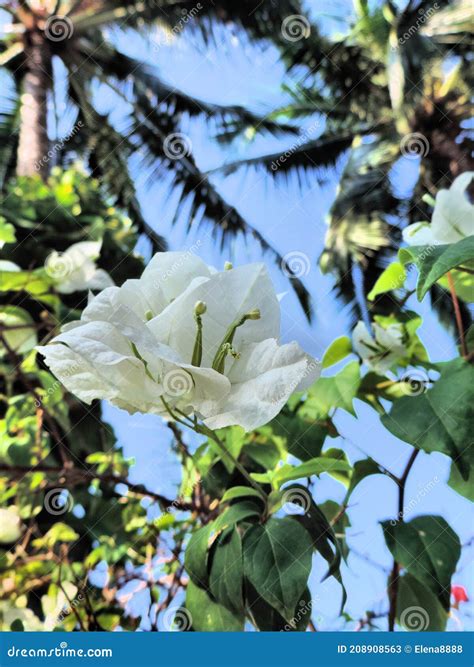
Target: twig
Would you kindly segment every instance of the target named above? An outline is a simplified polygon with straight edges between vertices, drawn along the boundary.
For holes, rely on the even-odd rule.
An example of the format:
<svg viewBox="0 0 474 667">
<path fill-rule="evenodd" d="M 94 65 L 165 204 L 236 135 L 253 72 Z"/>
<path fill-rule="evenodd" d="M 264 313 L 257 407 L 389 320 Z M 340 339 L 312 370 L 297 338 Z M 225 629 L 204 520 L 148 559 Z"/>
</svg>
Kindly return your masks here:
<svg viewBox="0 0 474 667">
<path fill-rule="evenodd" d="M 394 630 L 397 607 L 399 583 L 400 564 L 394 559 L 393 565 L 389 580 L 388 589 L 389 606 L 388 623 L 388 628 L 392 633 Z M 403 519 L 404 511 L 404 505 L 405 489 L 408 476 L 415 461 L 420 451 L 415 448 L 411 454 L 404 471 L 402 475 L 398 480 L 399 491 L 398 506 L 398 515 L 399 519 Z"/>
</svg>

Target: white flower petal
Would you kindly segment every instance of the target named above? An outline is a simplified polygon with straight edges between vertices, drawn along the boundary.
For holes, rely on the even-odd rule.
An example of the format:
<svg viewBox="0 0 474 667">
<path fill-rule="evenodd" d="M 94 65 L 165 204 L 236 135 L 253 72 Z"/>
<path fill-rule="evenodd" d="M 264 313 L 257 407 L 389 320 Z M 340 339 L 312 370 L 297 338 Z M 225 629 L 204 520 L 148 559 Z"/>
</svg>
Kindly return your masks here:
<svg viewBox="0 0 474 667">
<path fill-rule="evenodd" d="M 312 384 L 319 374 L 319 364 L 302 350 L 298 344 L 294 342 L 280 347 L 274 338 L 255 344 L 249 344 L 243 347 L 240 358 L 233 363 L 228 375 L 232 385 L 230 394 L 221 402 L 218 412 L 204 420 L 208 427 L 215 429 L 238 424 L 248 431 L 267 423 L 278 414 L 292 393 L 302 385 Z"/>
<path fill-rule="evenodd" d="M 147 285 L 150 290 L 159 290 L 163 295 L 168 304 L 182 294 L 187 288 L 194 278 L 201 277 L 210 277 L 211 273 L 210 269 L 200 258 L 190 251 L 186 252 L 167 252 L 155 254 L 145 269 L 140 280 Z"/>
<path fill-rule="evenodd" d="M 277 297 L 266 268 L 261 264 L 254 264 L 214 274 L 208 279 L 195 280 L 193 284 L 159 316 L 148 323 L 150 329 L 159 340 L 175 349 L 186 361 L 190 361 L 196 335 L 196 324 L 194 318 L 194 306 L 197 301 L 205 301 L 207 308 L 206 313 L 202 316 L 203 330 L 203 355 L 202 366 L 211 366 L 215 355 L 230 325 L 239 317 L 255 309 L 260 309 L 261 319 L 248 321 L 236 330 L 233 346 L 239 351 L 240 347 L 247 342 L 257 342 L 279 336 L 280 322 L 280 312 Z"/>
<path fill-rule="evenodd" d="M 434 245 L 436 243 L 431 226 L 427 223 L 415 223 L 408 226 L 402 231 L 403 240 L 409 245 L 414 246 Z"/>
</svg>

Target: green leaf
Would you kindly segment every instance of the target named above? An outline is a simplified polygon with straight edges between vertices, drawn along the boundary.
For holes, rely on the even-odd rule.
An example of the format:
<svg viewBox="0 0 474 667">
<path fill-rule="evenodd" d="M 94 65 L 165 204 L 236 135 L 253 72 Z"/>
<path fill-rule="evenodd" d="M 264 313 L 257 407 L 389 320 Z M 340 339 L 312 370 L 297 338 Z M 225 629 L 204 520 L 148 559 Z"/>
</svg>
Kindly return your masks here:
<svg viewBox="0 0 474 667">
<path fill-rule="evenodd" d="M 211 540 L 211 533 L 214 525 L 210 523 L 194 532 L 186 549 L 184 562 L 185 568 L 191 579 L 196 585 L 205 588 L 209 585 L 208 564 L 208 550 Z"/>
<path fill-rule="evenodd" d="M 446 626 L 448 615 L 447 611 L 443 608 L 436 596 L 414 577 L 408 573 L 399 578 L 396 616 L 398 623 L 410 631 L 444 631 Z"/>
<path fill-rule="evenodd" d="M 380 294 L 399 289 L 404 285 L 406 278 L 406 272 L 404 266 L 398 262 L 393 262 L 386 268 L 378 278 L 371 290 L 367 296 L 368 300 L 373 301 Z"/>
<path fill-rule="evenodd" d="M 464 271 L 454 269 L 450 272 L 453 281 L 455 290 L 458 297 L 467 303 L 471 303 L 474 302 L 474 276 L 471 274 Z M 446 276 L 443 276 L 438 282 L 444 289 L 449 290 L 449 284 Z M 469 264 L 469 268 L 472 270 L 474 268 L 472 260 Z"/>
<path fill-rule="evenodd" d="M 388 547 L 394 559 L 418 581 L 435 595 L 445 610 L 449 612 L 450 602 L 451 578 L 455 570 L 461 551 L 459 538 L 442 517 L 434 516 L 420 516 L 407 523 L 399 521 L 393 523 L 389 521 L 383 523 L 385 538 Z"/>
<path fill-rule="evenodd" d="M 286 631 L 290 632 L 295 631 L 305 631 L 309 622 L 311 617 L 312 601 L 310 591 L 306 588 L 301 598 L 296 605 L 291 624 L 287 621 L 269 604 L 257 593 L 251 584 L 248 581 L 246 587 L 247 592 L 248 610 L 248 614 L 251 618 L 253 622 L 260 631 L 269 632 Z"/>
<path fill-rule="evenodd" d="M 263 501 L 261 494 L 255 489 L 251 487 L 243 486 L 237 486 L 229 489 L 225 492 L 221 499 L 221 503 L 227 503 L 232 500 L 239 499 L 245 497 L 250 497 L 257 498 Z"/>
<path fill-rule="evenodd" d="M 246 519 L 260 517 L 262 510 L 261 506 L 259 506 L 254 502 L 249 500 L 247 501 L 243 501 L 229 506 L 224 511 L 212 524 L 214 530 L 218 532 L 226 528 L 226 527 L 234 525 Z"/>
<path fill-rule="evenodd" d="M 6 221 L 3 217 L 0 217 L 0 248 L 7 243 L 14 243 L 16 239 L 15 234 L 14 226 Z"/>
<path fill-rule="evenodd" d="M 448 484 L 452 489 L 472 502 L 474 502 L 474 468 L 470 469 L 468 478 L 464 481 L 455 462 L 451 464 L 450 474 Z"/>
<path fill-rule="evenodd" d="M 323 446 L 327 436 L 337 434 L 335 428 L 328 419 L 323 421 L 304 419 L 296 414 L 280 414 L 276 419 L 271 422 L 274 433 L 282 438 L 286 449 L 288 453 L 304 461 L 314 458 L 320 455 Z"/>
<path fill-rule="evenodd" d="M 244 559 L 244 574 L 261 597 L 280 613 L 287 622 L 292 622 L 296 605 L 304 594 L 311 569 L 312 551 L 312 542 L 306 530 L 290 518 L 286 517 L 282 519 L 270 519 L 266 524 L 253 526 L 245 533 L 243 545 Z"/>
<path fill-rule="evenodd" d="M 393 404 L 390 414 L 382 416 L 382 422 L 389 431 L 399 438 L 426 452 L 439 451 L 451 457 L 456 463 L 464 479 L 467 479 L 473 460 L 474 448 L 469 444 L 472 440 L 472 425 L 474 417 L 474 402 L 473 398 L 474 376 L 474 367 L 461 359 L 437 365 L 441 372 L 441 376 L 432 389 L 419 396 L 406 396 L 396 400 Z"/>
<path fill-rule="evenodd" d="M 209 590 L 217 602 L 238 615 L 242 615 L 244 611 L 243 594 L 243 569 L 242 544 L 239 532 L 234 528 L 230 532 L 220 536 L 213 547 L 213 555 L 209 581 Z"/>
<path fill-rule="evenodd" d="M 304 515 L 292 515 L 292 519 L 296 521 L 303 526 L 310 536 L 312 541 L 313 547 L 319 552 L 329 565 L 329 569 L 323 580 L 330 576 L 334 576 L 342 586 L 343 594 L 341 609 L 344 607 L 347 596 L 340 572 L 341 554 L 338 541 L 328 520 L 324 513 L 314 502 L 307 489 L 300 485 L 292 485 L 285 490 L 287 491 L 294 490 L 296 494 L 301 494 L 302 498 L 307 498 L 307 501 Z"/>
<path fill-rule="evenodd" d="M 350 339 L 346 336 L 342 336 L 333 341 L 324 354 L 322 361 L 322 368 L 325 369 L 337 363 L 352 353 L 352 344 Z"/>
<path fill-rule="evenodd" d="M 186 592 L 186 608 L 190 614 L 193 630 L 200 632 L 236 632 L 243 631 L 244 627 L 244 616 L 237 616 L 221 605 L 213 601 L 204 589 L 197 587 L 191 580 L 188 584 Z"/>
<path fill-rule="evenodd" d="M 415 263 L 419 271 L 419 275 L 417 285 L 417 295 L 420 302 L 432 285 L 436 282 L 450 270 L 465 264 L 474 258 L 474 236 L 470 236 L 454 244 L 434 246 L 415 246 L 399 249 L 399 256 L 400 262 L 404 265 L 411 263 Z"/>
<path fill-rule="evenodd" d="M 296 466 L 292 466 L 287 464 L 278 469 L 275 476 L 275 483 L 280 485 L 286 482 L 321 474 L 327 472 L 336 472 L 341 471 L 346 472 L 351 470 L 350 464 L 346 461 L 337 458 L 323 457 L 318 457 Z"/>
<path fill-rule="evenodd" d="M 308 397 L 300 411 L 301 416 L 316 420 L 326 417 L 333 408 L 342 408 L 354 415 L 354 411 L 352 403 L 357 393 L 360 383 L 360 367 L 358 361 L 354 361 L 349 363 L 337 374 L 331 377 L 321 377 L 316 382 L 308 391 Z"/>
</svg>

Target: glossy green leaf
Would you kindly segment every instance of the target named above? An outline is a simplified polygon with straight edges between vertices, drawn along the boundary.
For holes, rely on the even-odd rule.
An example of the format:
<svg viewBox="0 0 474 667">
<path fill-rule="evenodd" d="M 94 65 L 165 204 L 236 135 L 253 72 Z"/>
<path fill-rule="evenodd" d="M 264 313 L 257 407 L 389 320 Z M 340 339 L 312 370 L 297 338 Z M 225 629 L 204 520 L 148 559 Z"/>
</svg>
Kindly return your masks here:
<svg viewBox="0 0 474 667">
<path fill-rule="evenodd" d="M 439 451 L 451 457 L 456 463 L 464 479 L 466 480 L 474 459 L 474 448 L 468 444 L 472 441 L 472 425 L 474 421 L 474 367 L 460 359 L 438 365 L 442 375 L 433 388 L 418 396 L 406 396 L 394 401 L 390 414 L 382 416 L 382 422 L 391 433 L 418 448 L 428 452 Z"/>
<path fill-rule="evenodd" d="M 242 615 L 244 611 L 243 594 L 243 563 L 241 538 L 239 532 L 234 528 L 230 532 L 219 537 L 213 547 L 212 562 L 209 579 L 209 590 L 217 602 L 238 615 Z"/>
<path fill-rule="evenodd" d="M 301 409 L 300 414 L 311 419 L 318 419 L 325 418 L 336 407 L 342 408 L 354 415 L 353 400 L 357 393 L 360 383 L 360 367 L 358 362 L 354 361 L 349 363 L 338 373 L 331 377 L 320 377 L 308 392 L 308 397 Z"/>
<path fill-rule="evenodd" d="M 279 468 L 275 476 L 275 482 L 281 485 L 286 482 L 322 474 L 322 473 L 343 471 L 350 472 L 351 466 L 347 461 L 336 458 L 324 457 L 318 457 L 305 462 L 297 466 L 292 466 L 287 464 Z"/>
<path fill-rule="evenodd" d="M 286 517 L 282 519 L 270 519 L 266 524 L 253 526 L 245 533 L 243 542 L 244 562 L 244 574 L 261 597 L 281 614 L 288 623 L 292 621 L 295 608 L 304 593 L 311 569 L 312 549 L 312 542 L 306 530 L 290 518 Z"/>
<path fill-rule="evenodd" d="M 408 631 L 436 631 L 440 632 L 445 630 L 448 617 L 448 613 L 440 603 L 438 599 L 427 587 L 410 574 L 407 573 L 399 578 L 396 616 L 397 622 Z"/>
<path fill-rule="evenodd" d="M 407 523 L 400 521 L 395 522 L 387 521 L 382 524 L 387 545 L 394 559 L 418 581 L 435 595 L 445 610 L 450 610 L 450 600 L 451 578 L 455 570 L 461 551 L 459 538 L 442 517 L 434 516 L 420 516 Z"/>
<path fill-rule="evenodd" d="M 381 273 L 371 290 L 366 297 L 373 302 L 378 295 L 401 288 L 404 284 L 406 279 L 406 272 L 404 266 L 398 262 L 393 262 Z"/>
<path fill-rule="evenodd" d="M 208 586 L 209 582 L 208 567 L 208 551 L 211 541 L 211 533 L 213 530 L 213 524 L 210 523 L 194 532 L 186 549 L 184 562 L 185 568 L 191 579 L 196 585 L 204 588 Z"/>
<path fill-rule="evenodd" d="M 189 613 L 193 630 L 200 632 L 234 632 L 243 631 L 244 627 L 244 616 L 237 616 L 223 606 L 213 601 L 204 589 L 197 587 L 191 580 L 187 586 L 186 595 L 186 608 Z"/>
<path fill-rule="evenodd" d="M 325 352 L 322 361 L 322 368 L 325 369 L 337 363 L 352 353 L 352 344 L 350 338 L 343 336 L 334 340 Z"/>
<path fill-rule="evenodd" d="M 411 263 L 415 263 L 419 271 L 419 275 L 417 285 L 417 297 L 421 301 L 431 286 L 452 269 L 463 265 L 474 259 L 474 236 L 469 236 L 454 244 L 434 246 L 415 246 L 399 249 L 399 256 L 400 262 L 404 265 Z"/>
<path fill-rule="evenodd" d="M 263 500 L 261 494 L 257 490 L 252 487 L 244 486 L 237 486 L 229 489 L 225 492 L 221 500 L 221 503 L 229 503 L 230 501 L 247 497 L 258 498 L 259 500 Z"/>
</svg>

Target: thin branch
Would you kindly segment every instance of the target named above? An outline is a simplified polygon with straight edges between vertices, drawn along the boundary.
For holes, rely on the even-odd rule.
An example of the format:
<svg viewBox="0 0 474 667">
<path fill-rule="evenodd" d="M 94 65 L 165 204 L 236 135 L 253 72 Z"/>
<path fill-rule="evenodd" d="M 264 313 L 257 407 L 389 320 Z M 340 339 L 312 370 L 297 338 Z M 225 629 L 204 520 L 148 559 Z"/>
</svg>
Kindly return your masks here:
<svg viewBox="0 0 474 667">
<path fill-rule="evenodd" d="M 392 633 L 394 630 L 397 607 L 399 584 L 400 564 L 394 559 L 393 565 L 389 580 L 388 589 L 389 605 L 390 603 L 388 618 L 388 628 Z M 399 489 L 398 508 L 398 519 L 403 521 L 404 509 L 405 488 L 408 476 L 419 453 L 419 449 L 414 449 L 411 454 L 404 471 L 398 482 Z"/>
</svg>

